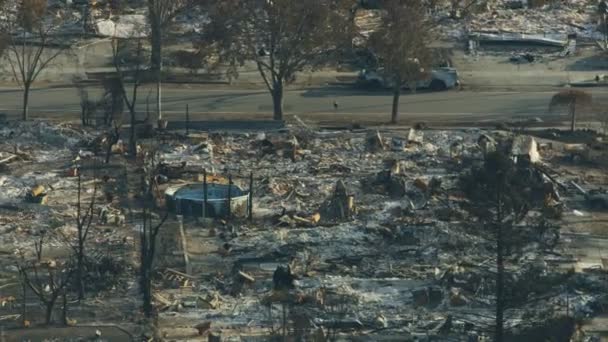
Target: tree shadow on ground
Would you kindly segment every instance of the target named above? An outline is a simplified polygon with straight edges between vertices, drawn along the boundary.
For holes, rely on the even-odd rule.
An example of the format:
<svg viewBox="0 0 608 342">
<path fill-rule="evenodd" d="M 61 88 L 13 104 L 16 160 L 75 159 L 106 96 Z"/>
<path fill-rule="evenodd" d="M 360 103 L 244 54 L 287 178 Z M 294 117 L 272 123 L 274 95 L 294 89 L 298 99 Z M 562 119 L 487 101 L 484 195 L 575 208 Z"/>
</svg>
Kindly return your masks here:
<svg viewBox="0 0 608 342">
<path fill-rule="evenodd" d="M 596 55 L 583 58 L 579 59 L 572 63 L 566 66 L 565 71 L 604 71 L 608 72 L 608 59 L 606 55 L 602 54 L 596 54 Z"/>
</svg>

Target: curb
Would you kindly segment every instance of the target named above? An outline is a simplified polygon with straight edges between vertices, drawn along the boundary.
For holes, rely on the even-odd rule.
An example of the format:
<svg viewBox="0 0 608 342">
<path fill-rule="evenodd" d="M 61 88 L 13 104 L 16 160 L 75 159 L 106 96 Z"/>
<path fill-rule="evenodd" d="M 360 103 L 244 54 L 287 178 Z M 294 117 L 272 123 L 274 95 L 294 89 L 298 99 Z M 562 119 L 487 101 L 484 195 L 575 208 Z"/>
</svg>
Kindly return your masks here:
<svg viewBox="0 0 608 342">
<path fill-rule="evenodd" d="M 563 86 L 567 86 L 579 88 L 599 88 L 608 87 L 608 83 L 585 82 L 584 82 L 579 82 L 575 83 L 566 84 Z"/>
</svg>

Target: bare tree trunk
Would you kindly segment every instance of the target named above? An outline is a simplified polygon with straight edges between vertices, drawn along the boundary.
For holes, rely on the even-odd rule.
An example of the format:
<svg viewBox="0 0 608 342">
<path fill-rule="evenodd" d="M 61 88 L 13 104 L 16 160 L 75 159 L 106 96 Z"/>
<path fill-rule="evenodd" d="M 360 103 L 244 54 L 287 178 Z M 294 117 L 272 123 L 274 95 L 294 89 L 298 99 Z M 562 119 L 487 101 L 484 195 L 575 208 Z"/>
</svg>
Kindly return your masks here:
<svg viewBox="0 0 608 342">
<path fill-rule="evenodd" d="M 273 89 L 272 93 L 273 103 L 273 109 L 274 113 L 273 118 L 275 120 L 283 120 L 283 87 L 282 82 L 276 82 Z"/>
<path fill-rule="evenodd" d="M 569 105 L 569 109 L 571 117 L 571 132 L 574 132 L 576 128 L 576 100 L 572 100 Z"/>
<path fill-rule="evenodd" d="M 391 117 L 391 123 L 393 124 L 397 124 L 398 120 L 399 112 L 399 103 L 401 92 L 400 86 L 395 86 L 393 90 L 393 99 Z"/>
<path fill-rule="evenodd" d="M 149 266 L 144 266 L 145 270 L 142 270 L 142 287 L 143 303 L 143 307 L 144 313 L 147 318 L 152 317 L 153 311 L 152 303 L 151 286 L 151 282 L 150 275 Z"/>
<path fill-rule="evenodd" d="M 286 341 L 287 335 L 287 325 L 286 308 L 286 304 L 284 303 L 282 303 L 282 335 L 283 341 Z"/>
<path fill-rule="evenodd" d="M 27 292 L 27 285 L 25 279 L 22 279 L 22 297 L 23 295 L 22 302 L 22 326 L 25 327 L 27 322 L 26 315 L 27 311 L 26 310 L 26 302 L 27 296 L 26 298 Z"/>
<path fill-rule="evenodd" d="M 56 298 L 52 299 L 46 303 L 45 322 L 46 325 L 50 325 L 52 322 L 52 317 L 54 305 L 55 305 L 55 299 Z"/>
<path fill-rule="evenodd" d="M 78 298 L 79 301 L 83 300 L 85 296 L 84 271 L 84 245 L 83 240 L 79 238 L 78 244 L 77 267 L 77 274 Z"/>
<path fill-rule="evenodd" d="M 151 26 L 151 62 L 154 72 L 156 80 L 156 92 L 157 118 L 158 122 L 163 119 L 162 114 L 162 39 L 162 13 L 159 13 L 160 9 L 156 1 L 164 1 L 162 0 L 149 0 L 149 11 L 152 11 L 150 20 Z"/>
<path fill-rule="evenodd" d="M 502 188 L 499 186 L 497 190 L 497 208 L 496 206 L 497 212 L 496 219 L 497 224 L 496 229 L 496 264 L 497 268 L 496 279 L 496 298 L 495 337 L 494 342 L 503 342 L 504 322 L 504 271 L 504 239 L 503 234 L 504 234 L 502 206 Z"/>
<path fill-rule="evenodd" d="M 130 127 L 129 148 L 129 154 L 131 158 L 135 158 L 137 154 L 136 137 L 136 114 L 134 110 L 130 110 Z"/>
<path fill-rule="evenodd" d="M 159 123 L 158 124 L 160 129 L 161 127 L 160 121 L 163 120 L 162 111 L 162 63 L 158 68 L 156 77 L 157 79 L 157 115 Z"/>
<path fill-rule="evenodd" d="M 27 81 L 24 85 L 23 96 L 23 100 L 22 119 L 23 121 L 27 121 L 29 117 L 29 97 L 31 85 Z"/>
<path fill-rule="evenodd" d="M 496 263 L 497 267 L 496 282 L 496 321 L 495 342 L 502 342 L 503 340 L 504 309 L 503 287 L 504 285 L 504 271 L 503 248 L 503 233 L 502 224 L 499 223 L 497 239 L 497 259 Z"/>
<path fill-rule="evenodd" d="M 85 106 L 81 106 L 81 123 L 83 127 L 87 126 L 86 114 L 86 110 Z"/>
<path fill-rule="evenodd" d="M 605 13 L 602 15 L 604 30 L 604 47 L 607 48 L 608 48 L 608 23 L 606 14 Z"/>
<path fill-rule="evenodd" d="M 109 164 L 111 156 L 112 150 L 112 146 L 114 145 L 110 142 L 109 141 L 106 149 L 105 162 L 104 160 L 105 164 Z"/>
<path fill-rule="evenodd" d="M 77 261 L 76 280 L 78 288 L 78 301 L 84 299 L 84 281 L 83 277 L 84 259 L 84 219 L 81 220 L 81 209 L 82 177 L 79 169 L 78 172 L 78 179 L 77 210 L 77 233 L 78 242 L 76 252 Z"/>
<path fill-rule="evenodd" d="M 105 164 L 109 164 L 112 153 L 112 146 L 116 144 L 120 139 L 120 128 L 118 127 L 114 127 L 109 132 L 108 140 L 108 144 L 106 150 Z"/>
<path fill-rule="evenodd" d="M 148 217 L 147 205 L 144 201 L 143 220 L 143 228 L 141 236 L 141 272 L 141 287 L 143 303 L 143 309 L 145 316 L 149 318 L 153 315 L 151 283 L 151 272 L 154 255 L 154 250 L 153 241 L 154 237 L 152 233 L 151 221 L 148 221 Z"/>
<path fill-rule="evenodd" d="M 150 183 L 146 183 L 144 176 L 142 176 L 142 191 L 144 195 L 142 216 L 143 218 L 143 226 L 140 235 L 140 285 L 142 293 L 144 315 L 148 318 L 153 317 L 154 311 L 152 304 L 152 285 L 151 280 L 156 250 L 156 240 L 161 227 L 168 217 L 168 213 L 164 217 L 157 225 L 153 226 L 149 211 L 153 204 L 151 202 L 153 199 L 153 180 L 156 175 L 150 175 Z M 151 165 L 155 165 L 153 155 Z"/>
<path fill-rule="evenodd" d="M 62 310 L 62 324 L 66 326 L 68 325 L 67 310 L 68 312 L 67 305 L 67 295 L 65 291 L 64 290 L 62 297 L 63 301 Z"/>
<path fill-rule="evenodd" d="M 38 241 L 36 242 L 35 243 L 35 248 L 36 258 L 38 262 L 40 262 L 42 258 L 43 247 L 44 241 L 44 233 L 40 232 L 41 235 Z"/>
<path fill-rule="evenodd" d="M 146 240 L 146 236 L 142 238 L 142 248 L 146 249 L 142 256 L 141 275 L 141 285 L 143 304 L 143 309 L 145 316 L 149 318 L 153 316 L 152 295 L 151 273 L 153 262 L 154 255 L 152 251 L 151 239 L 153 239 L 152 234 L 148 234 L 149 235 Z M 152 229 L 149 227 L 144 227 L 144 229 Z"/>
</svg>

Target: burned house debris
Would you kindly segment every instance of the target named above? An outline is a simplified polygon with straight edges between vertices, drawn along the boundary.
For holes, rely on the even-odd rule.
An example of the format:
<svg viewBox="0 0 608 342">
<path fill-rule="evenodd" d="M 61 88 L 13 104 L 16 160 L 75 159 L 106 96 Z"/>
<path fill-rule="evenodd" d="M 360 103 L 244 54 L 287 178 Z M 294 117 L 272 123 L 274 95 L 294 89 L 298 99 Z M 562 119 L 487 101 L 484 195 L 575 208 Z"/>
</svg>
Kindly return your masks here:
<svg viewBox="0 0 608 342">
<path fill-rule="evenodd" d="M 67 19 L 49 32 L 71 42 L 51 45 L 46 52 L 69 49 L 39 74 L 50 84 L 27 94 L 20 89 L 1 89 L 0 138 L 0 340 L 167 341 L 532 341 L 599 341 L 608 338 L 606 315 L 608 304 L 608 136 L 608 115 L 602 90 L 580 91 L 574 87 L 602 87 L 608 84 L 606 53 L 608 49 L 608 1 L 490 0 L 395 1 L 419 6 L 417 33 L 397 29 L 390 45 L 381 39 L 397 23 L 415 23 L 380 1 L 321 1 L 323 12 L 306 1 L 181 1 L 50 0 L 25 2 L 49 7 L 49 24 Z M 0 50 L 6 71 L 16 73 L 6 56 L 24 54 L 32 37 L 27 28 L 6 34 L 5 19 L 27 20 L 16 0 L 0 1 L 11 13 L 0 12 Z M 29 120 L 15 121 L 14 90 L 31 100 Z M 391 57 L 382 44 L 394 47 L 412 37 L 414 45 Z M 59 77 L 73 80 L 74 90 L 55 86 Z M 152 14 L 168 4 L 165 24 Z M 403 61 L 403 75 L 389 75 Z M 318 18 L 328 25 L 305 25 Z M 14 82 L 2 72 L 1 82 Z"/>
<path fill-rule="evenodd" d="M 357 336 L 374 340 L 386 338 L 482 338 L 491 336 L 496 289 L 493 235 L 475 216 L 463 177 L 474 183 L 482 180 L 475 173 L 494 153 L 503 152 L 515 166 L 518 193 L 535 201 L 513 224 L 505 254 L 504 295 L 509 304 L 504 309 L 504 325 L 507 336 L 532 336 L 535 328 L 544 324 L 562 332 L 561 320 L 595 318 L 606 301 L 604 259 L 586 254 L 585 239 L 565 223 L 583 215 L 605 215 L 605 207 L 592 205 L 600 189 L 577 172 L 561 142 L 504 131 L 480 130 L 430 130 L 340 131 L 308 130 L 303 134 L 301 125 L 289 126 L 286 132 L 265 132 L 263 139 L 251 133 L 220 133 L 170 140 L 155 149 L 158 165 L 155 215 L 160 219 L 170 211 L 160 232 L 158 257 L 153 286 L 153 303 L 158 313 L 158 329 L 165 338 L 179 340 L 181 336 L 220 338 L 289 335 L 303 339 Z M 8 256 L 2 263 L 1 284 L 13 298 L 20 298 L 13 266 L 20 259 L 11 252 L 14 247 L 27 253 L 31 238 L 42 242 L 41 260 L 50 260 L 67 247 L 57 237 L 75 235 L 75 228 L 60 218 L 73 214 L 72 201 L 78 178 L 62 171 L 77 156 L 90 155 L 86 149 L 95 137 L 90 132 L 38 123 L 13 125 L 10 130 L 17 133 L 18 140 L 2 141 L 3 151 L 11 151 L 10 144 L 18 144 L 21 157 L 10 160 L 0 178 L 3 189 L 1 250 Z M 140 318 L 119 319 L 113 311 L 131 312 L 139 306 L 133 294 L 132 271 L 139 266 L 131 260 L 139 222 L 127 212 L 125 191 L 137 193 L 136 170 L 109 167 L 96 171 L 84 167 L 80 170 L 86 195 L 91 196 L 97 182 L 93 236 L 90 245 L 87 279 L 97 279 L 98 286 L 86 288 L 108 307 L 97 316 L 137 332 Z M 0 317 L 19 326 L 19 305 L 4 305 Z M 27 165 L 29 158 L 43 160 L 46 166 L 20 178 L 14 175 Z M 69 304 L 68 319 L 100 304 L 86 300 L 84 305 Z M 24 138 L 41 128 L 53 137 L 35 141 Z M 299 157 L 292 159 L 274 151 L 285 148 Z M 66 150 L 63 143 L 69 133 L 74 140 Z M 385 148 L 395 141 L 404 141 L 401 148 Z M 45 235 L 29 227 L 44 225 Z M 56 305 L 54 317 L 60 317 L 61 305 Z M 374 145 L 382 148 L 369 150 L 371 136 Z M 273 153 L 267 153 L 268 142 L 272 141 Z M 46 201 L 32 200 L 46 195 Z"/>
</svg>

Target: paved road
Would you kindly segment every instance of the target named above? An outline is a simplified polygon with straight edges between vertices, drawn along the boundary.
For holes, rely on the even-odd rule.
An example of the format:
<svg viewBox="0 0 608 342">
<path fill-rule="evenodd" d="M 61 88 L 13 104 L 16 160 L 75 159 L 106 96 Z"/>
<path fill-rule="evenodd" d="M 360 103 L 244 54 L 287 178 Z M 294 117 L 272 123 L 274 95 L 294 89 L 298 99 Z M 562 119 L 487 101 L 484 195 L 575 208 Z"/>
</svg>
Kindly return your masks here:
<svg viewBox="0 0 608 342">
<path fill-rule="evenodd" d="M 401 99 L 401 115 L 404 121 L 424 121 L 447 124 L 492 122 L 524 117 L 539 117 L 549 121 L 557 117 L 547 113 L 547 106 L 553 91 L 499 92 L 453 91 L 434 93 L 405 94 Z M 249 117 L 269 118 L 272 111 L 271 98 L 265 90 L 237 90 L 230 88 L 215 88 L 208 86 L 167 86 L 164 90 L 164 112 L 169 119 L 183 119 L 186 105 L 190 106 L 191 120 L 251 118 Z M 389 93 L 381 91 L 368 92 L 346 88 L 329 88 L 291 90 L 286 93 L 285 110 L 287 114 L 295 114 L 307 119 L 326 123 L 331 122 L 355 120 L 361 122 L 385 122 L 389 119 L 392 98 Z M 44 88 L 31 91 L 31 107 L 32 116 L 67 120 L 78 118 L 79 108 L 79 101 L 75 90 L 71 88 Z M 16 118 L 20 111 L 21 93 L 17 89 L 0 89 L 0 112 L 5 112 Z M 149 95 L 150 109 L 154 113 L 154 94 L 151 89 L 144 88 L 140 91 L 138 109 L 142 114 L 146 112 L 146 100 Z M 600 89 L 593 90 L 594 99 L 608 100 L 608 94 Z M 333 104 L 335 100 L 340 107 L 334 111 Z M 93 89 L 94 94 L 100 93 L 99 89 Z"/>
</svg>

